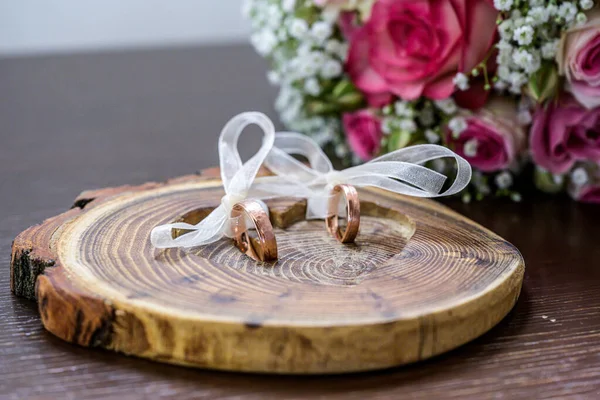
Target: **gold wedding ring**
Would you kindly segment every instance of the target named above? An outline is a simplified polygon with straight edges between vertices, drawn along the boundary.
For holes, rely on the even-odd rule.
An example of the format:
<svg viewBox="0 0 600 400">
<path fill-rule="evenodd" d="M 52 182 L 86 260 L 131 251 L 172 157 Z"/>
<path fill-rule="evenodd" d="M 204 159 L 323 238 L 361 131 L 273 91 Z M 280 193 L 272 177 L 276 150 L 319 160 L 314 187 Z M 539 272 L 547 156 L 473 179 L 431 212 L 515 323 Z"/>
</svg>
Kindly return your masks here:
<svg viewBox="0 0 600 400">
<path fill-rule="evenodd" d="M 357 191 L 353 186 L 345 184 L 340 184 L 335 186 L 332 190 L 328 205 L 328 215 L 326 218 L 326 226 L 331 235 L 335 237 L 340 243 L 353 243 L 358 233 L 360 222 L 360 204 Z M 345 206 L 347 218 L 346 228 L 342 230 L 339 226 L 338 206 L 341 194 L 345 196 Z"/>
<path fill-rule="evenodd" d="M 269 262 L 276 261 L 278 257 L 277 250 L 277 244 L 271 223 L 267 214 L 258 201 L 248 199 L 237 203 L 232 207 L 231 218 L 239 218 L 239 223 L 233 226 L 234 237 L 233 238 L 235 246 L 241 251 L 253 259 L 258 261 Z M 245 222 L 245 215 L 249 218 L 256 227 L 256 238 L 251 236 Z"/>
</svg>

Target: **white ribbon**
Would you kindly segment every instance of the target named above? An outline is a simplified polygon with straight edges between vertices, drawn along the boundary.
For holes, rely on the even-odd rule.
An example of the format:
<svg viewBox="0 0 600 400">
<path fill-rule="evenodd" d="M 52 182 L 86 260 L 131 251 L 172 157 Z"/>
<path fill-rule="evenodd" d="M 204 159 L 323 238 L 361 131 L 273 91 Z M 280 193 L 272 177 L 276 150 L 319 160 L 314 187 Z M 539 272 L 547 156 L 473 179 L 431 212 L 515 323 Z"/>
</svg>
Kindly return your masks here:
<svg viewBox="0 0 600 400">
<path fill-rule="evenodd" d="M 230 218 L 232 208 L 236 203 L 245 199 L 261 165 L 273 147 L 275 134 L 273 123 L 266 115 L 258 112 L 245 112 L 234 117 L 226 124 L 220 135 L 218 147 L 220 162 L 220 171 L 225 193 L 221 200 L 221 204 L 216 208 L 205 218 L 196 225 L 185 223 L 176 223 L 161 225 L 154 228 L 151 233 L 151 242 L 156 248 L 191 247 L 209 244 L 218 240 L 224 236 L 232 237 L 231 224 L 236 222 Z M 242 163 L 237 147 L 238 139 L 244 128 L 251 124 L 255 124 L 262 128 L 264 135 L 262 145 L 256 154 L 245 163 Z M 172 229 L 181 229 L 192 231 L 173 239 L 172 237 Z"/>
<path fill-rule="evenodd" d="M 471 178 L 471 167 L 467 161 L 447 148 L 430 144 L 412 146 L 391 152 L 361 165 L 340 171 L 335 170 L 330 161 L 317 143 L 305 135 L 289 132 L 282 132 L 276 135 L 275 144 L 264 163 L 276 176 L 272 182 L 262 183 L 256 186 L 262 190 L 284 196 L 303 197 L 308 198 L 307 219 L 324 219 L 328 214 L 327 203 L 332 187 L 338 184 L 348 184 L 360 187 L 371 186 L 406 195 L 431 198 L 456 194 L 467 186 Z M 440 193 L 447 177 L 422 165 L 431 160 L 453 157 L 457 164 L 455 180 L 448 189 Z M 291 153 L 302 156 L 308 160 L 310 167 L 292 157 Z"/>
<path fill-rule="evenodd" d="M 225 236 L 232 237 L 232 227 L 239 221 L 230 217 L 233 206 L 249 196 L 264 198 L 275 196 L 303 197 L 308 199 L 307 219 L 323 219 L 329 214 L 327 204 L 333 186 L 343 183 L 361 187 L 372 186 L 402 194 L 419 197 L 440 197 L 458 193 L 470 182 L 471 168 L 467 161 L 445 147 L 434 145 L 416 145 L 389 153 L 362 165 L 339 171 L 335 170 L 330 161 L 317 143 L 305 135 L 289 132 L 275 133 L 273 124 L 267 116 L 258 112 L 246 112 L 236 116 L 227 123 L 221 133 L 218 146 L 221 176 L 225 192 L 220 205 L 196 225 L 181 222 L 161 225 L 154 228 L 151 233 L 151 242 L 156 248 L 191 247 L 212 243 Z M 264 135 L 262 144 L 257 153 L 243 164 L 236 146 L 243 129 L 250 124 L 255 124 L 262 128 Z M 447 157 L 454 158 L 457 164 L 456 176 L 451 186 L 440 194 L 447 176 L 420 165 L 429 161 Z M 276 176 L 261 179 L 260 183 L 252 185 L 263 162 Z M 171 237 L 173 228 L 191 231 L 176 238 Z M 307 157 L 310 167 L 292 157 L 291 154 Z"/>
</svg>

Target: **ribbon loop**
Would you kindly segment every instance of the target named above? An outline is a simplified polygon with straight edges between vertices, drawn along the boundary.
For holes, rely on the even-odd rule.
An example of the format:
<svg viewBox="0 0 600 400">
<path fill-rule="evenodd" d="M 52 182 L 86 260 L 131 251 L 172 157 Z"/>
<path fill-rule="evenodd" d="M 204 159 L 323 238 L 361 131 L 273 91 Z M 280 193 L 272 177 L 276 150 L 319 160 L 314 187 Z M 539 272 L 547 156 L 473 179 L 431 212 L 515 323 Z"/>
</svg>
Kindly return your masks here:
<svg viewBox="0 0 600 400">
<path fill-rule="evenodd" d="M 344 183 L 362 187 L 371 186 L 406 195 L 432 198 L 456 194 L 467 186 L 471 178 L 471 168 L 468 162 L 452 151 L 444 147 L 431 144 L 417 145 L 394 151 L 358 166 L 339 171 L 335 170 L 330 161 L 317 143 L 305 135 L 289 132 L 276 134 L 274 146 L 265 161 L 266 166 L 277 175 L 279 182 L 261 184 L 265 191 L 287 196 L 307 197 L 308 201 L 307 212 L 307 219 L 321 219 L 327 216 L 326 200 L 330 197 L 329 192 L 334 185 Z M 440 173 L 424 166 L 424 163 L 441 158 L 453 158 L 456 163 L 456 176 L 451 186 L 446 190 L 441 192 L 447 177 Z M 310 162 L 308 166 L 293 158 L 292 154 L 304 157 Z M 288 181 L 287 185 L 280 180 Z"/>
<path fill-rule="evenodd" d="M 161 225 L 154 228 L 151 233 L 151 242 L 156 248 L 191 247 L 209 244 L 218 240 L 224 236 L 231 236 L 230 224 L 235 223 L 230 217 L 233 206 L 240 201 L 246 198 L 253 182 L 263 162 L 273 147 L 275 135 L 275 131 L 272 121 L 265 115 L 258 112 L 245 112 L 234 117 L 225 125 L 220 135 L 218 147 L 219 152 L 221 176 L 225 192 L 220 205 L 216 208 L 205 218 L 196 225 L 184 223 L 174 223 Z M 239 137 L 244 129 L 250 124 L 257 124 L 263 131 L 264 135 L 261 147 L 246 163 L 242 162 L 237 147 Z M 176 238 L 172 237 L 172 229 L 190 230 L 191 231 Z"/>
</svg>

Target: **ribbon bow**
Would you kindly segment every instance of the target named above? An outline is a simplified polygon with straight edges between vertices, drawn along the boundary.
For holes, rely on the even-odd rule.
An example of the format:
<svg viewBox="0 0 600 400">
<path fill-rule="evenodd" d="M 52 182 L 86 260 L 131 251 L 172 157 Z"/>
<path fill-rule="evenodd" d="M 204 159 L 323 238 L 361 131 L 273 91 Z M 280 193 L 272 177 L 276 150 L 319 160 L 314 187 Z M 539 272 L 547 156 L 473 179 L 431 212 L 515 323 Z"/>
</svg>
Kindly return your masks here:
<svg viewBox="0 0 600 400">
<path fill-rule="evenodd" d="M 460 192 L 471 180 L 471 167 L 467 161 L 449 149 L 441 146 L 429 144 L 412 146 L 391 152 L 361 165 L 340 171 L 334 169 L 331 162 L 315 141 L 304 135 L 290 132 L 281 132 L 276 135 L 274 146 L 265 161 L 265 165 L 278 176 L 277 180 L 284 180 L 288 183 L 260 184 L 261 189 L 282 195 L 304 197 L 308 198 L 307 219 L 323 219 L 328 215 L 327 204 L 331 189 L 336 185 L 344 183 L 360 187 L 371 186 L 402 194 L 418 197 L 432 197 L 448 196 Z M 440 173 L 421 165 L 429 161 L 448 157 L 454 158 L 457 165 L 456 176 L 451 186 L 446 190 L 440 193 L 447 177 Z M 309 166 L 293 158 L 291 154 L 303 156 L 308 160 Z"/>
<path fill-rule="evenodd" d="M 176 223 L 161 225 L 154 228 L 151 233 L 151 242 L 156 248 L 191 247 L 209 244 L 214 242 L 225 236 L 232 237 L 230 215 L 234 205 L 248 196 L 249 191 L 261 165 L 273 147 L 275 134 L 275 130 L 272 121 L 265 115 L 258 112 L 245 112 L 234 117 L 227 123 L 220 134 L 218 147 L 220 162 L 220 171 L 225 193 L 221 200 L 221 204 L 216 208 L 205 218 L 196 225 L 185 223 Z M 256 124 L 263 130 L 264 136 L 262 144 L 258 152 L 245 163 L 242 163 L 237 147 L 238 139 L 244 128 L 251 124 Z M 172 229 L 182 229 L 192 231 L 173 239 L 172 237 Z"/>
</svg>

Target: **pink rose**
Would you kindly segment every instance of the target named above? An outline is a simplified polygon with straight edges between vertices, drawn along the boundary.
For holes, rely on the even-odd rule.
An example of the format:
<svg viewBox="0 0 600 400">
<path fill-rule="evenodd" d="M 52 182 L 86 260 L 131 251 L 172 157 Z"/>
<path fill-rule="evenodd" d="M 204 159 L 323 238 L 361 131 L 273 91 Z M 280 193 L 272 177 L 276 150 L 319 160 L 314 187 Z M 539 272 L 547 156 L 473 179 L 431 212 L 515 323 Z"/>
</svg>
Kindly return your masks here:
<svg viewBox="0 0 600 400">
<path fill-rule="evenodd" d="M 352 37 L 346 69 L 356 86 L 365 93 L 370 104 L 376 106 L 381 105 L 382 97 L 392 94 L 408 100 L 415 99 L 423 95 L 435 99 L 448 98 L 454 90 L 453 77 L 460 71 L 469 71 L 483 59 L 496 38 L 496 19 L 498 13 L 489 0 L 378 0 L 373 6 L 370 19 Z"/>
<path fill-rule="evenodd" d="M 562 37 L 556 57 L 559 68 L 559 73 L 566 76 L 567 82 L 566 89 L 570 91 L 579 102 L 588 108 L 600 107 L 600 9 L 595 8 L 589 12 L 588 21 L 583 25 L 573 27 Z"/>
<path fill-rule="evenodd" d="M 367 161 L 379 152 L 382 135 L 381 126 L 381 122 L 379 118 L 369 110 L 360 110 L 352 113 L 345 113 L 342 120 L 347 140 L 354 153 L 363 160 Z"/>
<path fill-rule="evenodd" d="M 569 96 L 565 96 L 556 103 L 551 101 L 544 107 L 539 107 L 535 114 L 530 133 L 530 145 L 534 162 L 553 173 L 560 174 L 568 171 L 576 161 L 588 160 L 598 162 L 600 161 L 600 108 L 587 110 Z"/>
<path fill-rule="evenodd" d="M 447 128 L 446 141 L 455 152 L 467 160 L 473 167 L 485 172 L 491 172 L 505 169 L 513 165 L 525 146 L 525 133 L 522 127 L 517 122 L 517 107 L 514 102 L 506 98 L 497 97 L 490 100 L 486 107 L 471 115 L 465 116 L 466 128 L 457 137 Z"/>
<path fill-rule="evenodd" d="M 585 185 L 577 190 L 576 192 L 572 193 L 572 195 L 577 201 L 587 203 L 600 203 L 600 184 L 588 184 L 590 185 Z"/>
</svg>

